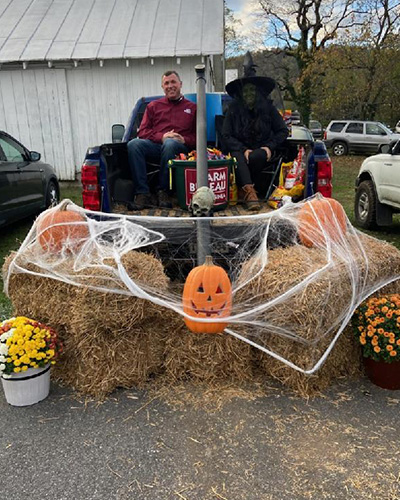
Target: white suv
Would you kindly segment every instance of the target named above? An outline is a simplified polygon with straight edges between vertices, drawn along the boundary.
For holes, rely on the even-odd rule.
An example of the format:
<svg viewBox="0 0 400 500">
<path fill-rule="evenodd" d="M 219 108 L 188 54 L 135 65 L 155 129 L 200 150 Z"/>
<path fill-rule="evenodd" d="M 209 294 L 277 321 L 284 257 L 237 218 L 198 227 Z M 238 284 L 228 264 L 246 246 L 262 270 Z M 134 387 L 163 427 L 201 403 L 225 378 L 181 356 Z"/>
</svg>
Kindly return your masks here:
<svg viewBox="0 0 400 500">
<path fill-rule="evenodd" d="M 327 148 L 332 148 L 332 153 L 337 156 L 345 155 L 351 152 L 368 154 L 369 153 L 377 153 L 382 145 L 391 143 L 400 139 L 400 134 L 394 133 L 382 123 L 370 121 L 348 120 L 335 120 L 330 122 L 324 134 L 324 141 Z"/>
<path fill-rule="evenodd" d="M 381 153 L 363 160 L 356 182 L 355 211 L 355 218 L 359 226 L 366 229 L 371 229 L 381 226 L 389 226 L 392 222 L 392 217 L 393 213 L 400 213 L 400 141 L 389 145 L 385 145 L 381 147 Z"/>
</svg>

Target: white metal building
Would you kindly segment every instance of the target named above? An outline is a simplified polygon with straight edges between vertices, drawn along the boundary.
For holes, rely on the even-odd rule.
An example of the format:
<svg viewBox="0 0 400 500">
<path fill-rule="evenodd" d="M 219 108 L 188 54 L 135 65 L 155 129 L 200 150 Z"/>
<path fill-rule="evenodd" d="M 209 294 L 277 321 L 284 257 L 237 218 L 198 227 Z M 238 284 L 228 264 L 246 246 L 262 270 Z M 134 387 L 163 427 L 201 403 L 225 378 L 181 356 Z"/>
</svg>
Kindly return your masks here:
<svg viewBox="0 0 400 500">
<path fill-rule="evenodd" d="M 141 96 L 162 94 L 161 75 L 165 70 L 176 69 L 182 78 L 184 92 L 195 92 L 195 65 L 204 62 L 207 69 L 207 90 L 222 90 L 224 40 L 223 35 L 223 0 L 0 0 L 0 128 L 14 136 L 30 149 L 41 153 L 44 160 L 54 166 L 61 180 L 73 180 L 79 172 L 87 147 L 111 141 L 111 124 L 125 123 L 136 100 Z"/>
</svg>

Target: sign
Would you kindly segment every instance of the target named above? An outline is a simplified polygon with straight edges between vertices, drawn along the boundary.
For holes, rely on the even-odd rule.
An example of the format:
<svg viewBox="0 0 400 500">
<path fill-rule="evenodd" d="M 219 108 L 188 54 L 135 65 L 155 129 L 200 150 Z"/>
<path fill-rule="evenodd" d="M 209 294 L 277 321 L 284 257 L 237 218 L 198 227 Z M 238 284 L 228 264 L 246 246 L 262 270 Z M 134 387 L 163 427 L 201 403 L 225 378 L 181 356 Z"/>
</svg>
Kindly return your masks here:
<svg viewBox="0 0 400 500">
<path fill-rule="evenodd" d="M 208 186 L 213 192 L 215 196 L 214 206 L 228 203 L 228 165 L 208 169 Z M 185 171 L 185 185 L 186 205 L 189 206 L 192 198 L 197 189 L 196 169 L 186 168 Z"/>
</svg>

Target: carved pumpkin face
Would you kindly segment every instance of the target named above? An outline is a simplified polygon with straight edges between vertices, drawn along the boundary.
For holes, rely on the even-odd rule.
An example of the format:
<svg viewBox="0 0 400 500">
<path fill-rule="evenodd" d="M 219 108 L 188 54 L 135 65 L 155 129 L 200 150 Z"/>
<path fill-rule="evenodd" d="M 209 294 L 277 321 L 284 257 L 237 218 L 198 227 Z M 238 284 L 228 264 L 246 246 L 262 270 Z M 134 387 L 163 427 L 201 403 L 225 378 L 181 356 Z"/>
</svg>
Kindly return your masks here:
<svg viewBox="0 0 400 500">
<path fill-rule="evenodd" d="M 204 264 L 193 269 L 189 274 L 186 280 L 183 293 L 183 311 L 194 318 L 206 318 L 210 319 L 227 317 L 231 314 L 232 298 L 231 282 L 226 272 L 219 266 L 213 265 L 211 256 L 207 256 Z M 226 327 L 228 323 L 216 322 L 199 322 L 186 318 L 184 320 L 187 326 L 192 332 L 199 333 L 221 333 Z"/>
<path fill-rule="evenodd" d="M 299 224 L 299 236 L 302 244 L 308 247 L 317 246 L 325 247 L 327 238 L 337 242 L 346 234 L 347 224 L 347 220 L 345 212 L 341 204 L 332 198 L 326 198 L 318 199 L 316 198 L 306 203 L 301 207 L 298 220 Z"/>
</svg>

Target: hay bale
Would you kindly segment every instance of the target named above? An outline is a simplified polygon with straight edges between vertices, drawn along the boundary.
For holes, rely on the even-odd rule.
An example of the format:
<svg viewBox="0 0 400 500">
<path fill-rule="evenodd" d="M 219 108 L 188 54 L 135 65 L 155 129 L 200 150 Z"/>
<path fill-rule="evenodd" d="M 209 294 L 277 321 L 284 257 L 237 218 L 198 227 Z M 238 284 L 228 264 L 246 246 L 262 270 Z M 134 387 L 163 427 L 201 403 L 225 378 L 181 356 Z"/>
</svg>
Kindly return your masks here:
<svg viewBox="0 0 400 500">
<path fill-rule="evenodd" d="M 353 276 L 343 261 L 338 259 L 334 266 L 329 266 L 314 280 L 310 282 L 287 302 L 279 303 L 258 316 L 257 320 L 272 324 L 273 328 L 259 328 L 252 332 L 256 341 L 263 346 L 304 369 L 310 369 L 326 350 L 338 328 L 338 311 L 346 310 L 351 302 L 353 290 Z M 237 293 L 235 300 L 248 306 L 270 301 L 291 289 L 311 273 L 320 269 L 327 263 L 326 252 L 322 249 L 299 246 L 270 251 L 268 264 L 259 277 L 246 285 Z M 356 375 L 360 373 L 360 347 L 353 337 L 349 328 L 342 334 L 324 365 L 315 375 L 307 376 L 268 356 L 261 353 L 256 355 L 261 370 L 265 375 L 273 377 L 302 395 L 310 395 L 324 389 L 333 381 L 343 376 Z M 393 276 L 400 274 L 400 252 L 392 245 L 361 235 L 360 238 L 366 253 L 367 263 L 361 253 L 357 253 L 357 242 L 355 238 L 349 237 L 350 246 L 354 245 L 355 264 L 361 276 L 366 276 L 365 289 L 371 289 L 379 282 L 384 283 Z M 296 332 L 295 338 L 289 338 L 277 333 L 276 327 Z M 244 264 L 242 275 L 246 277 L 247 267 L 255 264 L 250 261 Z M 246 328 L 240 325 L 237 330 L 246 336 Z M 400 287 L 398 282 L 390 285 L 392 290 Z"/>
<path fill-rule="evenodd" d="M 102 322 L 108 329 L 129 329 L 152 316 L 160 315 L 160 308 L 155 306 L 147 300 L 128 295 L 95 290 L 92 288 L 111 286 L 116 282 L 115 275 L 116 265 L 114 261 L 106 261 L 107 268 L 97 268 L 93 274 L 85 277 L 85 286 L 75 286 L 59 280 L 22 272 L 11 273 L 9 284 L 9 295 L 16 314 L 29 316 L 55 326 L 67 326 L 69 330 L 93 330 Z M 169 280 L 165 274 L 161 263 L 153 256 L 139 252 L 132 251 L 122 257 L 122 262 L 128 274 L 134 281 L 146 283 L 146 285 L 162 291 L 168 290 Z M 61 276 L 79 276 L 79 271 L 74 270 L 75 261 L 72 257 L 63 260 L 62 264 L 54 264 L 54 270 Z M 21 258 L 26 269 L 34 273 L 41 273 L 45 271 L 29 261 L 29 250 L 25 250 L 25 254 Z M 3 266 L 3 273 L 7 273 L 11 262 L 16 254 L 12 253 L 7 258 Z M 123 283 L 117 283 L 114 288 L 124 290 Z M 49 260 L 45 263 L 51 267 Z"/>
<path fill-rule="evenodd" d="M 149 380 L 157 377 L 166 383 L 175 385 L 188 380 L 213 388 L 223 386 L 233 381 L 239 385 L 260 375 L 278 380 L 288 387 L 305 396 L 322 390 L 339 377 L 360 374 L 360 350 L 350 331 L 343 333 L 324 365 L 315 375 L 305 376 L 230 335 L 193 334 L 187 329 L 181 316 L 173 312 L 136 297 L 99 291 L 92 288 L 112 282 L 115 276 L 115 262 L 107 262 L 110 268 L 85 277 L 84 286 L 78 287 L 51 279 L 24 273 L 12 274 L 10 278 L 10 296 L 16 313 L 30 316 L 57 328 L 64 342 L 64 355 L 53 370 L 57 379 L 83 393 L 102 398 L 118 387 L 144 387 Z M 306 369 L 313 365 L 329 344 L 338 326 L 336 322 L 338 309 L 345 308 L 351 299 L 353 289 L 352 276 L 344 262 L 339 259 L 335 266 L 328 267 L 316 280 L 312 281 L 286 303 L 287 310 L 282 309 L 282 303 L 270 308 L 257 319 L 268 322 L 273 326 L 263 329 L 251 326 L 251 334 L 259 343 Z M 327 262 L 326 252 L 317 248 L 308 248 L 299 245 L 270 250 L 268 265 L 258 277 L 245 284 L 235 295 L 236 312 L 267 302 L 291 289 L 313 271 L 322 268 Z M 379 280 L 383 283 L 400 272 L 400 254 L 392 245 L 360 235 L 369 262 L 360 257 L 356 264 L 361 274 L 367 274 L 366 286 L 372 288 Z M 160 291 L 171 291 L 171 286 L 161 263 L 151 255 L 133 251 L 123 256 L 124 267 L 133 280 Z M 296 331 L 296 340 L 276 334 L 276 327 Z M 254 261 L 249 260 L 243 266 L 239 281 L 250 274 Z M 67 259 L 62 265 L 67 274 L 74 275 L 73 262 Z M 233 329 L 249 337 L 249 326 L 237 324 Z M 350 246 L 357 256 L 357 239 L 349 236 Z M 2 270 L 8 270 L 12 256 L 8 256 Z M 398 291 L 399 283 L 388 285 L 391 291 Z M 33 271 L 39 270 L 28 261 L 26 267 Z M 324 335 L 329 325 L 333 327 L 328 336 Z"/>
<path fill-rule="evenodd" d="M 64 330 L 58 331 L 64 343 L 64 350 L 63 355 L 53 369 L 55 379 L 73 388 L 83 394 L 89 395 L 102 399 L 118 387 L 127 388 L 135 387 L 142 388 L 151 377 L 161 372 L 163 368 L 165 334 L 151 323 L 142 323 L 141 325 L 126 331 L 108 329 L 103 327 L 91 332 L 84 332 L 79 334 Z"/>
<path fill-rule="evenodd" d="M 82 393 L 102 398 L 118 387 L 143 387 L 149 378 L 162 371 L 163 367 L 165 338 L 163 308 L 157 307 L 148 301 L 129 295 L 99 291 L 93 288 L 104 285 L 112 276 L 112 270 L 101 269 L 96 276 L 88 277 L 85 282 L 87 286 L 76 288 L 74 299 L 70 313 L 64 358 L 57 371 L 58 378 Z M 128 274 L 133 280 L 165 292 L 170 282 L 164 273 L 162 264 L 152 256 L 139 252 L 133 251 L 123 256 L 122 262 Z M 105 262 L 112 268 L 115 264 L 111 262 Z"/>
<path fill-rule="evenodd" d="M 13 308 L 14 315 L 26 316 L 35 319 L 51 326 L 56 329 L 63 327 L 68 326 L 70 318 L 70 311 L 75 299 L 76 287 L 57 280 L 23 272 L 13 272 L 9 278 L 8 292 Z M 11 263 L 16 254 L 13 251 L 5 260 L 2 268 L 3 276 L 7 274 Z M 28 262 L 24 266 L 33 273 L 39 273 L 43 271 L 37 266 Z"/>
<path fill-rule="evenodd" d="M 57 329 L 64 343 L 64 353 L 53 370 L 56 379 L 75 388 L 79 392 L 97 397 L 104 397 L 118 387 L 142 387 L 149 378 L 163 370 L 165 337 L 163 313 L 163 308 L 155 306 L 146 300 L 124 295 L 93 290 L 91 287 L 102 286 L 115 280 L 116 263 L 109 261 L 106 269 L 96 270 L 96 275 L 86 275 L 86 286 L 76 286 L 52 279 L 25 273 L 13 273 L 10 277 L 9 292 L 16 315 L 25 315 L 44 322 Z M 144 253 L 133 251 L 123 256 L 122 261 L 129 276 L 134 280 L 163 291 L 168 288 L 169 281 L 163 270 L 162 264 L 152 256 Z M 58 264 L 57 271 L 68 276 L 78 274 L 74 269 L 74 259 L 63 259 L 62 264 Z M 25 254 L 24 265 L 29 271 L 40 272 L 39 267 L 32 265 Z M 7 272 L 14 255 L 10 255 L 6 260 L 3 271 Z"/>
<path fill-rule="evenodd" d="M 340 379 L 348 379 L 360 377 L 363 373 L 362 354 L 360 346 L 355 338 L 351 327 L 347 326 L 339 338 L 323 366 L 315 373 L 311 375 L 307 375 L 293 369 L 259 350 L 255 349 L 255 358 L 257 362 L 261 373 L 268 377 L 278 381 L 288 388 L 292 390 L 302 397 L 309 397 L 318 395 L 332 384 Z M 298 360 L 303 356 L 307 354 L 303 349 L 297 351 L 294 346 L 290 353 L 292 357 Z M 316 353 L 308 352 L 309 359 L 311 359 Z"/>
<path fill-rule="evenodd" d="M 100 269 L 96 276 L 88 277 L 85 281 L 86 286 L 77 289 L 70 315 L 69 328 L 75 332 L 89 332 L 97 329 L 101 325 L 110 330 L 129 330 L 144 322 L 148 322 L 149 318 L 162 316 L 163 308 L 156 306 L 147 300 L 130 295 L 100 291 L 95 288 L 103 285 L 106 280 L 112 278 L 107 270 Z M 164 271 L 162 263 L 151 255 L 136 251 L 132 251 L 122 256 L 122 262 L 128 275 L 137 283 L 145 283 L 146 287 L 150 287 L 162 292 L 168 290 L 169 280 Z M 115 267 L 115 262 L 105 262 L 110 266 Z"/>
<path fill-rule="evenodd" d="M 213 385 L 229 380 L 240 382 L 251 379 L 253 375 L 253 355 L 251 347 L 247 344 L 227 334 L 199 334 L 193 333 L 187 329 L 181 316 L 169 313 L 166 329 L 167 338 L 165 346 L 165 372 L 164 377 L 168 379 L 173 383 L 184 380 L 203 382 Z"/>
</svg>

